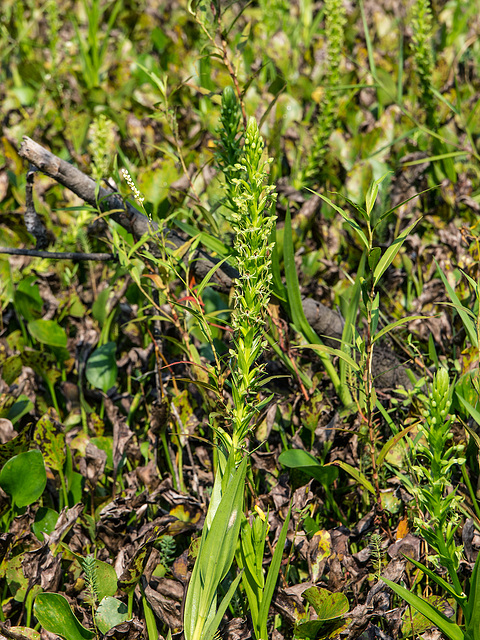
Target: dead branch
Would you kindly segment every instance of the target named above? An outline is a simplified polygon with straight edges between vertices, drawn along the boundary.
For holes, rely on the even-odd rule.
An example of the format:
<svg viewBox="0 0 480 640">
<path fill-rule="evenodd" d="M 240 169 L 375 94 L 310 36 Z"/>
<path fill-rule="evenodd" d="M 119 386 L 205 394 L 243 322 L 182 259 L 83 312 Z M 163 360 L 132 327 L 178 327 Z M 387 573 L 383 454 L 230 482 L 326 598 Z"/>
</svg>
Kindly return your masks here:
<svg viewBox="0 0 480 640">
<path fill-rule="evenodd" d="M 152 230 L 156 231 L 159 226 L 151 221 L 146 216 L 129 203 L 124 201 L 119 194 L 101 186 L 97 190 L 97 185 L 94 180 L 72 165 L 52 153 L 31 139 L 25 136 L 18 154 L 27 160 L 41 171 L 69 189 L 88 204 L 104 212 L 108 212 L 110 218 L 122 226 L 137 239 Z M 224 264 L 216 271 L 212 280 L 226 291 L 230 289 L 233 279 L 238 276 L 238 272 L 228 265 Z M 198 250 L 198 258 L 194 263 L 194 271 L 200 281 L 219 260 L 212 258 L 202 250 Z M 169 230 L 164 240 L 178 248 L 185 243 L 185 238 L 173 230 Z"/>
<path fill-rule="evenodd" d="M 46 249 L 49 241 L 46 227 L 35 209 L 33 198 L 33 190 L 34 178 L 36 170 L 35 166 L 30 165 L 26 179 L 26 192 L 24 221 L 28 232 L 32 234 L 36 240 L 36 249 L 41 250 Z"/>
<path fill-rule="evenodd" d="M 159 227 L 129 203 L 124 201 L 119 194 L 100 186 L 99 188 L 94 180 L 72 165 L 52 153 L 34 141 L 25 136 L 18 154 L 42 171 L 70 190 L 90 205 L 107 213 L 116 222 L 138 239 L 146 233 L 152 230 L 156 231 Z M 315 331 L 324 338 L 334 338 L 336 347 L 341 338 L 344 320 L 339 314 L 319 302 L 306 298 L 303 302 L 303 307 L 307 320 Z M 390 348 L 383 349 L 377 348 L 374 358 L 378 386 L 393 388 L 399 384 L 410 385 L 404 369 Z M 191 267 L 199 282 L 219 260 L 213 258 L 206 252 L 200 249 Z M 213 275 L 212 281 L 225 291 L 229 290 L 238 274 L 236 269 L 224 263 Z M 179 247 L 185 243 L 185 238 L 172 229 L 165 234 L 165 241 Z"/>
<path fill-rule="evenodd" d="M 53 259 L 58 259 L 71 260 L 75 262 L 92 260 L 93 261 L 107 261 L 111 260 L 116 261 L 117 259 L 114 254 L 106 253 L 93 253 L 71 252 L 54 252 L 29 249 L 21 249 L 6 247 L 0 247 L 0 254 L 13 255 L 20 255 L 34 257 Z"/>
</svg>

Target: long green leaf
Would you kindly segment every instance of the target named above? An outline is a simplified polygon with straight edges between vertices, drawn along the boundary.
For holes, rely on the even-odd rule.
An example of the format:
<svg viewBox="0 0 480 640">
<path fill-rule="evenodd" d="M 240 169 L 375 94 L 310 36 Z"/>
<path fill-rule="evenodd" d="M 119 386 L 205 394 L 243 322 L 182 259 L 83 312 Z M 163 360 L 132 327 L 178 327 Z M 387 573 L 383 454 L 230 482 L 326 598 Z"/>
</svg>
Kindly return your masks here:
<svg viewBox="0 0 480 640">
<path fill-rule="evenodd" d="M 210 623 L 203 637 L 203 640 L 212 640 L 221 622 L 227 608 L 239 583 L 239 582 L 242 577 L 241 571 L 232 583 L 229 589 L 222 600 L 217 610 L 216 614 Z"/>
<path fill-rule="evenodd" d="M 461 403 L 465 408 L 470 415 L 475 421 L 479 426 L 480 424 L 480 412 L 474 407 L 456 391 L 456 396 Z"/>
<path fill-rule="evenodd" d="M 274 224 L 270 238 L 270 244 L 273 244 L 271 259 L 272 287 L 272 291 L 277 298 L 288 305 L 286 289 L 282 281 L 280 267 L 279 257 L 276 239 L 276 228 Z"/>
<path fill-rule="evenodd" d="M 379 189 L 380 185 L 383 181 L 392 171 L 388 171 L 378 179 L 372 182 L 368 190 L 366 197 L 366 208 L 367 216 L 370 218 L 371 213 L 375 204 Z"/>
<path fill-rule="evenodd" d="M 382 337 L 397 327 L 414 320 L 421 319 L 426 319 L 432 316 L 414 315 L 416 316 L 409 316 L 388 324 L 377 333 L 375 335 L 372 340 L 372 343 L 376 342 Z"/>
<path fill-rule="evenodd" d="M 466 632 L 466 637 L 469 640 L 480 640 L 480 554 L 478 554 L 470 581 L 470 592 L 465 612 L 467 621 Z"/>
<path fill-rule="evenodd" d="M 261 604 L 259 614 L 259 628 L 260 634 L 256 640 L 268 640 L 267 629 L 267 622 L 270 605 L 279 574 L 281 562 L 283 555 L 284 548 L 291 512 L 290 508 L 284 523 L 276 545 L 266 580 Z"/>
<path fill-rule="evenodd" d="M 322 344 L 320 339 L 307 321 L 303 309 L 298 278 L 295 265 L 290 213 L 287 209 L 287 214 L 285 219 L 284 236 L 284 263 L 289 307 L 292 319 L 297 330 L 301 332 L 310 343 Z M 329 357 L 328 353 L 324 352 L 319 355 L 340 399 L 345 406 L 351 406 L 352 400 L 348 387 L 341 384 L 340 379 Z"/>
<path fill-rule="evenodd" d="M 357 234 L 365 246 L 368 252 L 370 248 L 369 243 L 365 234 L 358 222 L 351 217 L 346 211 L 335 204 L 329 198 L 318 192 L 314 192 L 314 193 L 332 207 L 336 211 L 340 214 L 343 218 Z"/>
<path fill-rule="evenodd" d="M 203 231 L 199 233 L 198 229 L 188 223 L 179 220 L 175 218 L 173 222 L 178 227 L 184 232 L 191 236 L 195 236 L 199 235 L 201 243 L 208 249 L 222 256 L 230 256 L 232 252 L 230 248 L 218 239 Z"/>
<path fill-rule="evenodd" d="M 352 466 L 345 462 L 340 460 L 335 461 L 324 466 L 334 465 L 340 467 L 350 475 L 369 492 L 375 495 L 375 490 L 373 486 L 363 473 L 359 471 Z"/>
<path fill-rule="evenodd" d="M 392 262 L 400 249 L 405 240 L 420 220 L 419 218 L 402 232 L 385 251 L 375 269 L 373 286 L 375 287 L 381 277 L 388 267 Z"/>
<path fill-rule="evenodd" d="M 360 368 L 353 358 L 343 351 L 323 345 L 315 344 L 308 344 L 306 345 L 300 345 L 295 347 L 295 349 L 311 349 L 319 353 L 323 353 L 331 355 L 336 356 L 346 362 L 354 370 L 359 372 Z"/>
<path fill-rule="evenodd" d="M 210 281 L 213 275 L 223 264 L 228 258 L 227 256 L 220 261 L 215 264 L 208 272 L 205 276 L 202 281 L 198 286 L 196 292 L 199 297 L 202 295 L 203 291 Z"/>
<path fill-rule="evenodd" d="M 243 493 L 247 463 L 247 458 L 244 458 L 224 491 L 218 504 L 218 476 L 214 487 L 215 501 L 210 504 L 215 513 L 209 529 L 205 528 L 203 533 L 197 560 L 194 567 L 187 593 L 185 605 L 184 630 L 186 640 L 203 640 L 205 626 L 210 624 L 215 615 L 216 599 L 216 593 L 219 585 L 226 575 L 232 563 L 238 538 L 243 506 Z M 227 468 L 231 467 L 233 458 L 231 455 Z M 226 475 L 230 478 L 228 470 Z"/>
<path fill-rule="evenodd" d="M 468 597 L 464 594 L 458 594 L 455 590 L 452 585 L 446 582 L 442 577 L 438 575 L 430 569 L 418 561 L 404 554 L 406 559 L 413 564 L 432 580 L 438 584 L 445 592 L 451 595 L 460 606 L 464 605 Z"/>
<path fill-rule="evenodd" d="M 288 299 L 292 319 L 297 330 L 305 334 L 311 342 L 318 343 L 321 341 L 312 329 L 306 319 L 303 309 L 298 278 L 295 264 L 290 212 L 287 211 L 284 230 L 284 263 L 287 289 Z"/>
<path fill-rule="evenodd" d="M 378 219 L 374 227 L 374 231 L 382 222 L 386 218 L 402 206 L 415 198 L 417 198 L 421 195 L 434 189 L 437 189 L 439 185 L 434 185 L 434 186 L 426 189 L 420 192 L 418 192 L 414 195 L 397 204 L 393 207 L 382 214 Z"/>
<path fill-rule="evenodd" d="M 471 344 L 476 348 L 478 348 L 478 340 L 475 326 L 465 308 L 464 308 L 454 290 L 449 283 L 445 275 L 438 264 L 438 262 L 434 259 L 437 266 L 437 270 L 456 309 L 461 318 L 470 340 Z"/>
<path fill-rule="evenodd" d="M 442 631 L 450 640 L 466 640 L 462 629 L 452 620 L 447 617 L 425 600 L 412 593 L 403 587 L 383 577 L 381 579 L 398 595 L 423 615 Z"/>
<path fill-rule="evenodd" d="M 388 440 L 383 447 L 376 461 L 377 467 L 381 467 L 386 456 L 392 448 L 394 446 L 407 434 L 412 430 L 415 424 L 411 424 Z"/>
</svg>

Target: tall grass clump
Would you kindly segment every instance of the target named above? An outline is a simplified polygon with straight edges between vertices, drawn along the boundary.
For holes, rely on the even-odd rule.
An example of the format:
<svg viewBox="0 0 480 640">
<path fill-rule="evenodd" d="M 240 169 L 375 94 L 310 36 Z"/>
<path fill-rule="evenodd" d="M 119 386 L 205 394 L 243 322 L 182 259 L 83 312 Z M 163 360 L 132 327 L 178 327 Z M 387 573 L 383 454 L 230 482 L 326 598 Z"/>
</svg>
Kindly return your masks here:
<svg viewBox="0 0 480 640">
<path fill-rule="evenodd" d="M 327 52 L 326 65 L 323 84 L 324 92 L 323 99 L 320 104 L 312 146 L 309 153 L 307 165 L 304 173 L 303 180 L 306 186 L 318 185 L 321 178 L 323 165 L 328 149 L 328 141 L 336 125 L 338 114 L 339 96 L 338 87 L 340 83 L 340 67 L 345 35 L 346 14 L 343 0 L 325 0 L 325 36 Z"/>
</svg>

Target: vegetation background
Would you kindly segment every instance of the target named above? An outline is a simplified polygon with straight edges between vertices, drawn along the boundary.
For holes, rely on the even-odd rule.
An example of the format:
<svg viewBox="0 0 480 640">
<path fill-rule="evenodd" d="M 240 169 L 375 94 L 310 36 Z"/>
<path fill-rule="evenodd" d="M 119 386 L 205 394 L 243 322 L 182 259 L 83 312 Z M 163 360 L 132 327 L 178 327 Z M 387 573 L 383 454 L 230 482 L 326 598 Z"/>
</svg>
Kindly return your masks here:
<svg viewBox="0 0 480 640">
<path fill-rule="evenodd" d="M 480 638 L 475 563 L 479 546 L 479 375 L 480 51 L 478 2 L 416 0 L 205 2 L 135 0 L 3 0 L 0 12 L 0 97 L 2 120 L 0 155 L 0 513 L 0 631 L 6 638 L 158 638 L 183 631 L 185 588 L 197 554 L 218 461 L 219 436 L 228 432 L 232 395 L 232 271 L 237 264 L 232 176 L 241 157 L 247 117 L 255 116 L 265 142 L 269 184 L 277 195 L 270 303 L 260 364 L 265 376 L 254 397 L 246 476 L 245 512 L 266 550 L 256 565 L 259 589 L 277 548 L 283 552 L 277 587 L 257 626 L 251 598 L 265 597 L 242 582 L 231 598 L 221 625 L 222 638 L 271 638 L 391 638 Z M 93 178 L 97 184 L 118 192 L 161 230 L 140 238 L 129 232 L 98 201 L 96 207 L 41 172 L 31 173 L 20 148 L 25 135 Z M 38 250 L 110 254 L 100 261 L 29 256 L 36 243 Z M 239 542 L 233 542 L 236 559 L 219 588 L 219 599 L 228 592 L 242 564 Z M 427 599 L 428 607 L 388 588 L 383 578 Z M 226 263 L 209 273 L 201 270 L 201 250 Z M 221 108 L 231 99 L 233 121 Z"/>
</svg>

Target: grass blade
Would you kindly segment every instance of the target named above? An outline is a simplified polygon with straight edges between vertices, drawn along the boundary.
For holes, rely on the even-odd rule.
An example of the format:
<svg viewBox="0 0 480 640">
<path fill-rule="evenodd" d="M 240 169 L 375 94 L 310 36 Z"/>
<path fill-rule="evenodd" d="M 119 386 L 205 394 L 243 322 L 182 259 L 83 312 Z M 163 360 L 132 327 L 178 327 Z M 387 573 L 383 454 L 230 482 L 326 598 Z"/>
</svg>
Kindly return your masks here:
<svg viewBox="0 0 480 640">
<path fill-rule="evenodd" d="M 463 306 L 454 290 L 449 283 L 445 275 L 438 264 L 436 260 L 434 261 L 437 265 L 437 270 L 443 282 L 455 308 L 460 316 L 467 332 L 472 345 L 476 348 L 478 348 L 478 341 L 476 328 L 465 308 Z"/>
<path fill-rule="evenodd" d="M 280 568 L 291 512 L 290 508 L 280 533 L 275 549 L 266 580 L 261 604 L 259 613 L 260 633 L 260 638 L 263 640 L 268 640 L 267 629 L 267 619 L 271 601 L 279 574 Z"/>
<path fill-rule="evenodd" d="M 466 640 L 462 629 L 452 620 L 447 617 L 425 600 L 412 593 L 403 587 L 383 577 L 381 579 L 399 596 L 423 615 L 442 631 L 450 640 Z"/>
<path fill-rule="evenodd" d="M 375 287 L 383 274 L 394 259 L 405 240 L 420 220 L 419 218 L 402 232 L 387 249 L 382 256 L 375 269 L 373 286 Z"/>
</svg>

